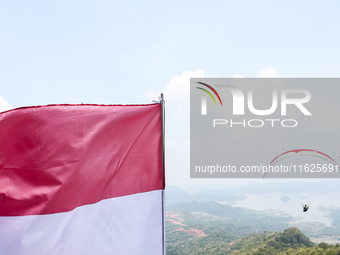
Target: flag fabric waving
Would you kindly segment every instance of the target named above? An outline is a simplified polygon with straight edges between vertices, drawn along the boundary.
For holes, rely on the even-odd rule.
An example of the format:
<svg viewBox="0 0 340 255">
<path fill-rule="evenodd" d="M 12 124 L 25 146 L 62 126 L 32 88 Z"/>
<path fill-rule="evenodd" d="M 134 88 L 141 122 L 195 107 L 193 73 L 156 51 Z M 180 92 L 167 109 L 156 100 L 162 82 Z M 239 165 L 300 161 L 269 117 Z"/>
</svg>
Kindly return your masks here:
<svg viewBox="0 0 340 255">
<path fill-rule="evenodd" d="M 53 254 L 74 255 L 112 254 L 127 255 L 138 254 L 159 255 L 164 253 L 163 202 L 164 178 L 162 159 L 162 113 L 161 104 L 143 105 L 53 105 L 21 108 L 0 113 L 0 254 L 49 255 Z"/>
</svg>

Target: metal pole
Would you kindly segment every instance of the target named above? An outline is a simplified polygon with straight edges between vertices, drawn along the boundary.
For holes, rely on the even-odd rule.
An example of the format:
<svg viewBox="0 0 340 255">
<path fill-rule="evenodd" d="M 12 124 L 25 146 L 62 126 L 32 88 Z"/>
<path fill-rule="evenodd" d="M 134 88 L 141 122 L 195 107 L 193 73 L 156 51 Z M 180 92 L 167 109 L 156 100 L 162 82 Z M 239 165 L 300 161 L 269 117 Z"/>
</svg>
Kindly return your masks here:
<svg viewBox="0 0 340 255">
<path fill-rule="evenodd" d="M 162 239 L 163 255 L 167 254 L 166 253 L 165 233 L 165 190 L 164 192 L 165 186 L 164 180 L 165 170 L 165 106 L 164 95 L 165 94 L 161 93 L 161 105 L 162 125 Z"/>
</svg>

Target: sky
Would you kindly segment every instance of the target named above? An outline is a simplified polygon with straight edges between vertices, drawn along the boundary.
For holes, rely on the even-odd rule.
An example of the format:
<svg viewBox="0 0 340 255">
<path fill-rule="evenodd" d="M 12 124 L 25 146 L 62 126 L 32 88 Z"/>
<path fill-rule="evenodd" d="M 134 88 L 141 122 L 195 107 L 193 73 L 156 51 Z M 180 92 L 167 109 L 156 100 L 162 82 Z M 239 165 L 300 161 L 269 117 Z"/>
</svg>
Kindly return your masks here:
<svg viewBox="0 0 340 255">
<path fill-rule="evenodd" d="M 323 77 L 339 77 L 340 37 L 340 1 L 334 1 L 194 1 L 51 1 L 0 1 L 0 111 L 25 106 L 65 103 L 130 104 L 150 103 L 161 93 L 165 93 L 166 107 L 166 137 L 167 165 L 166 172 L 167 184 L 188 190 L 195 189 L 221 188 L 255 182 L 254 180 L 190 180 L 189 173 L 190 140 L 189 135 L 189 87 L 190 77 Z"/>
</svg>

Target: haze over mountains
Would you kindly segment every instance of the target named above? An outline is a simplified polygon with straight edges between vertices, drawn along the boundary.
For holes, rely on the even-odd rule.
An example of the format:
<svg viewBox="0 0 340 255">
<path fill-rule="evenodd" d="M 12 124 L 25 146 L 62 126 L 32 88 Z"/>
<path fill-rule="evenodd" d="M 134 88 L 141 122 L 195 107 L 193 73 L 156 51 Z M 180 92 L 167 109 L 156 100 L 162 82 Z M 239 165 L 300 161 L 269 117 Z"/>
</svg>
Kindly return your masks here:
<svg viewBox="0 0 340 255">
<path fill-rule="evenodd" d="M 297 253 L 297 251 L 310 252 L 322 249 L 315 244 L 325 242 L 329 244 L 335 244 L 340 242 L 340 200 L 336 199 L 340 190 L 339 182 L 328 180 L 314 183 L 306 182 L 295 182 L 288 184 L 277 183 L 258 185 L 250 185 L 246 187 L 220 190 L 204 190 L 191 194 L 179 188 L 171 187 L 166 187 L 166 237 L 168 254 L 282 254 L 312 254 L 310 253 Z M 284 247 L 280 240 L 274 245 L 277 235 L 287 228 L 297 241 L 296 245 Z M 302 213 L 301 205 L 297 198 L 311 199 L 311 211 L 307 213 Z M 328 249 L 337 252 L 339 247 L 326 245 L 323 253 Z M 308 246 L 303 240 L 308 240 Z M 330 202 L 325 199 L 331 197 Z"/>
<path fill-rule="evenodd" d="M 281 183 L 273 181 L 274 182 L 260 185 L 256 184 L 251 184 L 243 187 L 233 188 L 229 188 L 218 190 L 203 190 L 193 193 L 189 193 L 179 188 L 171 186 L 166 186 L 166 203 L 168 204 L 188 202 L 192 201 L 203 202 L 213 201 L 220 202 L 232 202 L 246 199 L 246 194 L 258 194 L 279 193 L 286 194 L 289 198 L 289 194 L 306 193 L 315 194 L 323 194 L 340 192 L 340 180 L 328 180 L 315 182 L 293 181 L 289 183 Z"/>
</svg>

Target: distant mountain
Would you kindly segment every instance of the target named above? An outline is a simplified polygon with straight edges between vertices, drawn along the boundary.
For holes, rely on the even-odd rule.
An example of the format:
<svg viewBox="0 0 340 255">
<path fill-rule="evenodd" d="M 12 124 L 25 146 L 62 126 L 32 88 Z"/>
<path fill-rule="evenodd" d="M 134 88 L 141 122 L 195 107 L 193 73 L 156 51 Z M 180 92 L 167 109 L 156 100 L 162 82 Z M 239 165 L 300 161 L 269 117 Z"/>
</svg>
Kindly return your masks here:
<svg viewBox="0 0 340 255">
<path fill-rule="evenodd" d="M 244 221 L 249 220 L 259 220 L 279 222 L 288 222 L 294 219 L 288 216 L 286 217 L 282 217 L 271 215 L 266 212 L 260 212 L 248 209 L 241 208 L 219 203 L 213 202 L 206 202 L 202 203 L 194 201 L 189 203 L 180 203 L 167 206 L 166 209 L 168 211 L 175 211 L 198 212 L 205 212 L 205 213 L 221 217 L 225 220 L 231 220 L 236 221 L 240 220 L 244 222 Z"/>
<path fill-rule="evenodd" d="M 201 247 L 208 245 L 212 242 L 217 246 L 237 240 L 253 233 L 261 233 L 273 231 L 281 231 L 289 228 L 293 226 L 291 222 L 293 218 L 285 215 L 278 216 L 277 214 L 270 212 L 260 212 L 243 208 L 233 207 L 229 205 L 213 202 L 192 202 L 175 204 L 166 206 L 166 239 L 168 248 L 173 251 L 177 250 L 179 246 L 187 247 L 187 245 Z M 337 227 L 339 223 L 340 210 L 336 209 L 324 208 L 324 210 L 328 210 L 329 214 L 333 216 L 335 227 L 328 227 L 323 224 L 318 222 L 300 223 L 294 223 L 295 227 L 291 231 L 297 227 L 305 234 L 317 241 L 323 239 L 333 243 L 340 237 L 340 228 Z M 241 250 L 244 246 L 231 249 L 228 245 L 228 249 Z M 221 250 L 226 251 L 227 248 L 223 246 Z M 180 254 L 191 254 L 189 253 L 177 253 Z M 216 239 L 215 244 L 212 240 Z M 298 240 L 304 240 L 299 237 Z"/>
<path fill-rule="evenodd" d="M 198 237 L 201 245 L 210 243 L 212 239 L 220 240 L 221 243 L 230 242 L 253 232 L 261 232 L 269 230 L 275 231 L 284 229 L 289 227 L 289 222 L 293 219 L 290 217 L 281 217 L 262 212 L 258 212 L 242 208 L 238 208 L 227 205 L 214 202 L 198 203 L 200 202 L 191 202 L 189 203 L 174 204 L 166 207 L 166 240 L 170 250 L 171 246 L 176 250 L 178 245 L 183 245 L 187 242 L 191 243 L 196 242 Z"/>
</svg>

